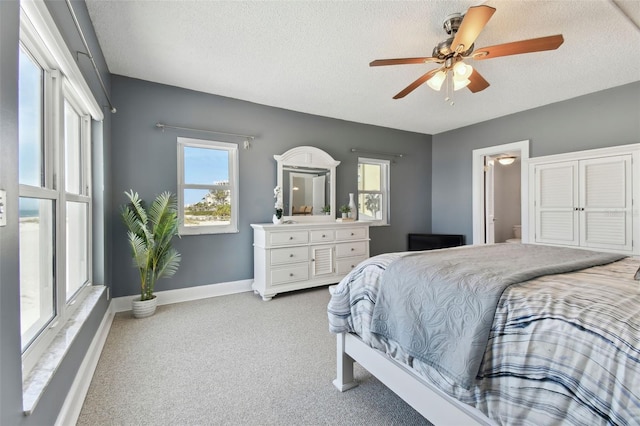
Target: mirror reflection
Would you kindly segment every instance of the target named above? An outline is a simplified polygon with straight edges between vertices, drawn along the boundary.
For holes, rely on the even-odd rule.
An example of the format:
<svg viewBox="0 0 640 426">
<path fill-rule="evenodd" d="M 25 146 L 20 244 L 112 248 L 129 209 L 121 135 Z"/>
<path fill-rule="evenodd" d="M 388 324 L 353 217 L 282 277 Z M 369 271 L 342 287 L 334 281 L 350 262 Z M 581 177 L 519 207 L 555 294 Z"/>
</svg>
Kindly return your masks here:
<svg viewBox="0 0 640 426">
<path fill-rule="evenodd" d="M 331 176 L 330 170 L 325 168 L 303 167 L 290 166 L 284 165 L 282 171 L 283 205 L 285 215 L 290 216 L 315 216 L 329 214 L 331 198 L 330 192 Z"/>
<path fill-rule="evenodd" d="M 335 219 L 335 171 L 340 162 L 334 159 L 327 153 L 319 148 L 308 146 L 299 146 L 290 149 L 281 155 L 273 155 L 277 163 L 277 185 L 281 187 L 282 191 L 283 216 L 286 223 L 311 222 L 328 222 Z"/>
</svg>

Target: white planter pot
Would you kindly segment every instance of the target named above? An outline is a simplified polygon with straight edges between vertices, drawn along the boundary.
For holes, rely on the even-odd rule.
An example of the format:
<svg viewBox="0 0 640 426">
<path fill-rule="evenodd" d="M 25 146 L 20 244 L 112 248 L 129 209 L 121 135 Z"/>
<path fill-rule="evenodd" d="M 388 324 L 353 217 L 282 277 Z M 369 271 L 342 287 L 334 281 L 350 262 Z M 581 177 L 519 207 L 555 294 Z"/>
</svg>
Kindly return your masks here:
<svg viewBox="0 0 640 426">
<path fill-rule="evenodd" d="M 135 318 L 142 318 L 147 317 L 153 315 L 156 309 L 157 305 L 157 298 L 155 295 L 152 299 L 143 301 L 139 300 L 132 300 L 132 308 L 133 314 Z"/>
</svg>

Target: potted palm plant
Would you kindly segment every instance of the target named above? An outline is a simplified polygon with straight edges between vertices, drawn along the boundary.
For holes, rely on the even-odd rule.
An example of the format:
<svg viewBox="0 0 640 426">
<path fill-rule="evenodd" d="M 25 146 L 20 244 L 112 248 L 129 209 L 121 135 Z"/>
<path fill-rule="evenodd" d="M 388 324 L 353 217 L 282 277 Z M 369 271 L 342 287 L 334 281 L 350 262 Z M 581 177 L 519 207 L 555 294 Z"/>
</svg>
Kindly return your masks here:
<svg viewBox="0 0 640 426">
<path fill-rule="evenodd" d="M 172 247 L 171 240 L 178 232 L 177 200 L 171 192 L 164 192 L 157 196 L 147 211 L 144 201 L 140 197 L 136 191 L 125 192 L 130 202 L 122 206 L 121 213 L 122 219 L 128 230 L 127 236 L 133 260 L 133 265 L 138 269 L 140 280 L 141 298 L 132 302 L 133 313 L 135 317 L 140 318 L 152 315 L 156 311 L 157 301 L 154 291 L 155 284 L 158 279 L 174 275 L 178 268 L 182 256 Z"/>
</svg>

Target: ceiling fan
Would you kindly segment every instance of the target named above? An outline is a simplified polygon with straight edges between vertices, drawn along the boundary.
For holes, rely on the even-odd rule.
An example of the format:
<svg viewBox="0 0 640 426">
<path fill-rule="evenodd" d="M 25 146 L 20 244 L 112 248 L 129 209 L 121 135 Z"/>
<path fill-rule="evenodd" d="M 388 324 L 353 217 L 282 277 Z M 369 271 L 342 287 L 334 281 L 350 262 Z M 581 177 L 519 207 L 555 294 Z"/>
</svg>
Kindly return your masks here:
<svg viewBox="0 0 640 426">
<path fill-rule="evenodd" d="M 469 65 L 465 63 L 464 59 L 471 58 L 477 60 L 482 60 L 505 56 L 557 49 L 564 41 L 562 34 L 513 42 L 486 47 L 474 51 L 474 41 L 497 9 L 484 5 L 469 7 L 466 14 L 462 15 L 458 13 L 448 16 L 443 24 L 444 29 L 451 37 L 439 43 L 435 46 L 431 57 L 384 59 L 374 60 L 368 65 L 373 66 L 432 63 L 442 64 L 439 68 L 430 70 L 393 97 L 393 99 L 403 98 L 425 82 L 434 90 L 440 90 L 448 75 L 451 75 L 450 82 L 454 91 L 466 87 L 474 94 L 487 88 L 489 84 L 480 74 Z"/>
</svg>

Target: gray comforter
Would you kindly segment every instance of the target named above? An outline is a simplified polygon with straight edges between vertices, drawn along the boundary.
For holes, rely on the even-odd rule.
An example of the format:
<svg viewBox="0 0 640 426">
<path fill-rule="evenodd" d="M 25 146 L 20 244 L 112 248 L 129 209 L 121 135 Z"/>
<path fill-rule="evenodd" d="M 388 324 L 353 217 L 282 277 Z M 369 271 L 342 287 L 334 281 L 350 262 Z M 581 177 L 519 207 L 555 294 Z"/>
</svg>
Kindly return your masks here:
<svg viewBox="0 0 640 426">
<path fill-rule="evenodd" d="M 563 273 L 608 263 L 621 259 L 626 256 L 584 250 L 524 244 L 498 244 L 483 246 L 468 246 L 452 249 L 413 253 L 396 260 L 386 269 L 373 313 L 372 331 L 386 338 L 396 341 L 406 352 L 451 378 L 453 383 L 468 389 L 477 373 L 487 344 L 490 329 L 501 293 L 510 285 L 545 275 Z"/>
</svg>

